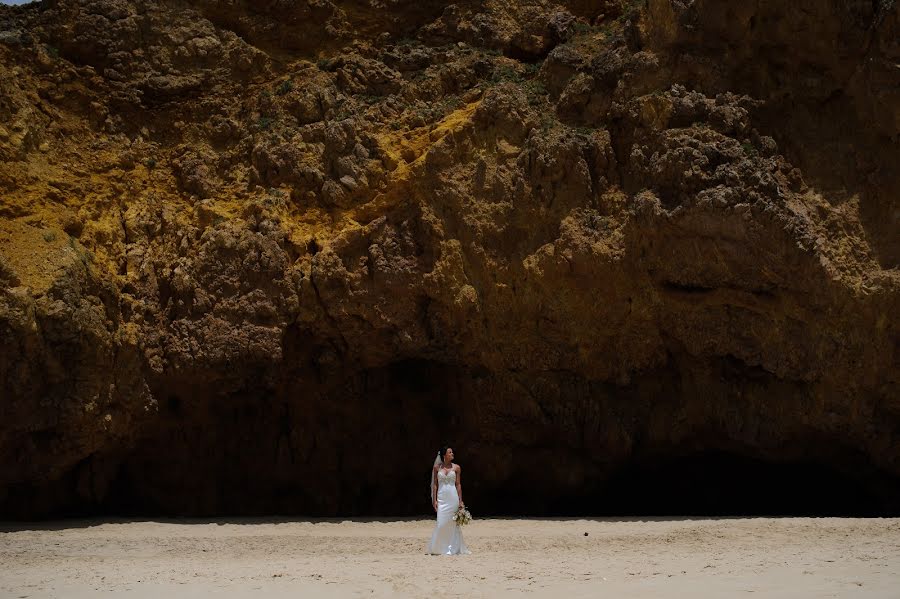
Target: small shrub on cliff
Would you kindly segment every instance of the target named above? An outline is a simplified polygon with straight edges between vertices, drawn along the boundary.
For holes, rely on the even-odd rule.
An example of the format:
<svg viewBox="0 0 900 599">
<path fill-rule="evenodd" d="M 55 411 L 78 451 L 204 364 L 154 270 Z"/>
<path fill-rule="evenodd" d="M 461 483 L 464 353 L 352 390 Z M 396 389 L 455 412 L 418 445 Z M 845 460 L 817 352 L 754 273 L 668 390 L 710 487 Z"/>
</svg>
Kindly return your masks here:
<svg viewBox="0 0 900 599">
<path fill-rule="evenodd" d="M 364 103 L 369 105 L 374 104 L 380 101 L 382 97 L 378 96 L 369 94 L 361 94 L 356 97 Z"/>
<path fill-rule="evenodd" d="M 576 35 L 583 35 L 590 34 L 596 32 L 599 28 L 592 25 L 588 23 L 581 21 L 577 21 L 574 26 L 574 30 Z"/>
<path fill-rule="evenodd" d="M 503 65 L 496 68 L 493 73 L 491 79 L 492 83 L 502 83 L 506 82 L 519 83 L 523 81 L 521 74 L 513 68 L 507 65 Z"/>
<path fill-rule="evenodd" d="M 543 82 L 539 80 L 534 79 L 528 81 L 525 86 L 525 91 L 530 105 L 534 106 L 542 103 L 548 93 Z"/>
<path fill-rule="evenodd" d="M 558 126 L 560 124 L 556 117 L 555 112 L 551 111 L 542 111 L 540 115 L 541 131 L 544 133 L 546 133 Z"/>
<path fill-rule="evenodd" d="M 278 87 L 276 91 L 277 95 L 285 95 L 292 91 L 294 86 L 292 81 L 288 79 L 282 82 Z"/>
<path fill-rule="evenodd" d="M 269 187 L 263 200 L 263 201 L 266 206 L 270 208 L 282 208 L 286 205 L 286 201 L 289 195 L 281 189 Z"/>
<path fill-rule="evenodd" d="M 458 96 L 449 96 L 440 101 L 434 108 L 437 117 L 442 118 L 460 107 L 462 102 Z"/>
<path fill-rule="evenodd" d="M 622 7 L 622 12 L 617 19 L 619 23 L 623 24 L 630 19 L 634 18 L 640 11 L 641 7 L 644 3 L 644 0 L 623 0 L 621 7 Z"/>
<path fill-rule="evenodd" d="M 260 116 L 256 123 L 257 129 L 261 130 L 265 130 L 269 129 L 274 122 L 275 119 L 269 116 L 264 115 Z"/>
<path fill-rule="evenodd" d="M 69 236 L 68 241 L 68 245 L 75 253 L 78 258 L 86 268 L 92 263 L 95 262 L 95 256 L 93 252 L 75 241 L 73 237 Z"/>
<path fill-rule="evenodd" d="M 504 64 L 496 67 L 491 76 L 491 81 L 493 84 L 512 83 L 519 85 L 525 92 L 530 104 L 535 105 L 540 104 L 547 93 L 544 83 L 536 77 L 542 65 L 541 61 L 536 63 L 526 63 L 523 68 L 524 73 L 511 66 Z"/>
</svg>

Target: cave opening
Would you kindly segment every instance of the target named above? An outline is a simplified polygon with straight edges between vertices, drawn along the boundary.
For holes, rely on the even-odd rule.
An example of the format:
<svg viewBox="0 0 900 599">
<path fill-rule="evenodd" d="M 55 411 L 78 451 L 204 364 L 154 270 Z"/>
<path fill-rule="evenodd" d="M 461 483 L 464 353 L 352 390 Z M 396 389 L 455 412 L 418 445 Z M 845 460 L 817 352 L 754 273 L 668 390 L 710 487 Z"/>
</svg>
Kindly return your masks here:
<svg viewBox="0 0 900 599">
<path fill-rule="evenodd" d="M 779 462 L 718 450 L 701 450 L 693 453 L 637 460 L 622 465 L 610 476 L 592 480 L 588 477 L 579 485 L 565 485 L 560 477 L 552 484 L 540 484 L 538 480 L 526 481 L 521 473 L 513 473 L 509 481 L 490 490 L 478 488 L 477 461 L 468 479 L 472 487 L 466 494 L 483 515 L 559 517 L 780 517 L 883 517 L 900 515 L 900 480 L 861 464 L 851 469 L 829 463 L 810 460 Z M 560 461 L 558 468 L 565 469 L 565 461 Z"/>
<path fill-rule="evenodd" d="M 544 403 L 557 411 L 543 412 L 485 369 L 410 358 L 332 378 L 334 385 L 298 385 L 290 378 L 279 390 L 265 394 L 251 387 L 219 394 L 212 389 L 173 384 L 161 391 L 163 415 L 130 447 L 87 459 L 56 479 L 15 485 L 0 494 L 0 510 L 16 518 L 77 516 L 308 517 L 429 517 L 433 514 L 427 492 L 429 471 L 438 447 L 449 442 L 465 470 L 464 497 L 476 517 L 615 517 L 900 516 L 900 478 L 873 465 L 872 456 L 830 438 L 795 435 L 787 446 L 767 450 L 736 444 L 720 434 L 695 438 L 684 445 L 668 446 L 639 435 L 643 405 L 617 397 L 597 404 L 599 415 L 592 422 L 622 422 L 623 435 L 609 435 L 605 423 L 592 436 L 583 435 L 582 403 L 559 398 Z M 623 451 L 625 438 L 638 440 Z"/>
<path fill-rule="evenodd" d="M 706 450 L 683 455 L 659 457 L 625 466 L 603 484 L 596 498 L 600 514 L 620 516 L 809 516 L 851 516 L 864 517 L 896 515 L 900 512 L 900 481 L 876 470 L 862 461 L 829 462 L 806 459 L 791 461 L 776 461 L 720 450 Z"/>
<path fill-rule="evenodd" d="M 900 480 L 859 464 L 851 469 L 817 461 L 776 462 L 719 450 L 644 459 L 623 465 L 608 477 L 587 476 L 577 484 L 563 484 L 565 470 L 582 468 L 562 455 L 554 474 L 537 467 L 530 472 L 514 470 L 506 480 L 491 477 L 490 457 L 481 455 L 484 449 L 459 445 L 467 469 L 465 500 L 478 517 L 700 518 L 713 517 L 900 517 Z M 49 495 L 66 494 L 84 487 L 83 467 L 51 485 L 24 485 L 10 490 L 5 508 L 16 506 L 8 515 L 27 518 L 100 516 L 287 517 L 431 517 L 425 496 L 427 464 L 421 463 L 421 451 L 411 451 L 424 440 L 402 439 L 403 450 L 395 454 L 402 459 L 393 464 L 385 462 L 378 477 L 370 477 L 367 469 L 349 459 L 344 467 L 346 477 L 324 465 L 310 465 L 328 477 L 297 480 L 247 468 L 234 473 L 244 484 L 215 485 L 215 479 L 225 473 L 215 466 L 209 479 L 192 479 L 187 495 L 181 487 L 185 477 L 169 478 L 146 454 L 117 465 L 109 485 L 97 496 L 73 496 L 63 506 L 48 504 Z M 383 443 L 393 455 L 395 446 L 382 436 Z M 160 456 L 167 462 L 175 455 Z"/>
</svg>

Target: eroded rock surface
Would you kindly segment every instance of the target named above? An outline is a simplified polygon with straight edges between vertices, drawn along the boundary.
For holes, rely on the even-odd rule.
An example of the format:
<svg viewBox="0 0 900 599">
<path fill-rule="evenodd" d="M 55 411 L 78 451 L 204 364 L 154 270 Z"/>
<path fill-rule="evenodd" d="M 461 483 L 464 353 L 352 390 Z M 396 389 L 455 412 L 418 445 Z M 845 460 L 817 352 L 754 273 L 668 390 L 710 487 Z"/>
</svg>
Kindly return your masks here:
<svg viewBox="0 0 900 599">
<path fill-rule="evenodd" d="M 900 204 L 900 6 L 892 2 L 700 0 L 469 2 L 335 0 L 264 2 L 48 0 L 0 12 L 0 515 L 33 517 L 82 512 L 377 514 L 426 512 L 424 470 L 437 444 L 449 439 L 469 471 L 467 500 L 485 512 L 597 512 L 628 471 L 714 453 L 772 464 L 825 468 L 863 489 L 867 510 L 900 510 Z M 534 487 L 528 502 L 510 506 L 506 499 Z"/>
</svg>

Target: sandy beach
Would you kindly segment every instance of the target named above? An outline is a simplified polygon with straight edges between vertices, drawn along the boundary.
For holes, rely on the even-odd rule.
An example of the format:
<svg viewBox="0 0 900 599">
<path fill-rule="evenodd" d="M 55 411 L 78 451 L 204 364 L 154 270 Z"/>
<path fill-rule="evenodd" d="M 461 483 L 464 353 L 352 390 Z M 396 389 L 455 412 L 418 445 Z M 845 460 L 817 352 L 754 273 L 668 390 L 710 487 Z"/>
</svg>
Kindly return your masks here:
<svg viewBox="0 0 900 599">
<path fill-rule="evenodd" d="M 796 518 L 729 518 L 721 519 L 481 519 L 465 527 L 465 538 L 474 555 L 450 557 L 423 554 L 433 524 L 430 519 L 371 521 L 248 519 L 145 521 L 119 520 L 72 520 L 35 524 L 9 523 L 0 525 L 0 596 L 17 598 L 118 596 L 239 597 L 250 595 L 273 597 L 491 597 L 524 594 L 535 597 L 730 597 L 748 594 L 769 597 L 900 597 L 900 519 Z"/>
</svg>

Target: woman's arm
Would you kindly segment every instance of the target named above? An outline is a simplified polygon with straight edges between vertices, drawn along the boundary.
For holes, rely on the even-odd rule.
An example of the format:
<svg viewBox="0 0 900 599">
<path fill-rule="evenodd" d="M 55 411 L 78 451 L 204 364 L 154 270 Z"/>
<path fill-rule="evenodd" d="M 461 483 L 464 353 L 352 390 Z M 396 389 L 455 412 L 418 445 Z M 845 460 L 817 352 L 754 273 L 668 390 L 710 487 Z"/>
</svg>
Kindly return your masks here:
<svg viewBox="0 0 900 599">
<path fill-rule="evenodd" d="M 456 465 L 456 488 L 459 500 L 459 505 L 464 508 L 464 503 L 462 498 L 461 481 L 461 467 L 458 465 Z"/>
<path fill-rule="evenodd" d="M 433 481 L 432 485 L 433 493 L 432 501 L 434 510 L 437 512 L 437 500 L 438 486 L 437 475 L 439 466 L 433 466 Z"/>
</svg>

